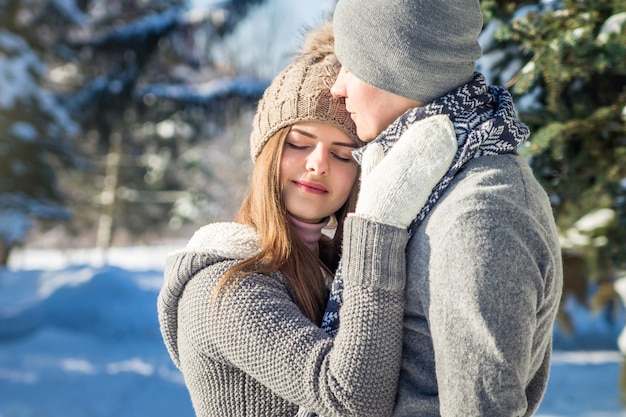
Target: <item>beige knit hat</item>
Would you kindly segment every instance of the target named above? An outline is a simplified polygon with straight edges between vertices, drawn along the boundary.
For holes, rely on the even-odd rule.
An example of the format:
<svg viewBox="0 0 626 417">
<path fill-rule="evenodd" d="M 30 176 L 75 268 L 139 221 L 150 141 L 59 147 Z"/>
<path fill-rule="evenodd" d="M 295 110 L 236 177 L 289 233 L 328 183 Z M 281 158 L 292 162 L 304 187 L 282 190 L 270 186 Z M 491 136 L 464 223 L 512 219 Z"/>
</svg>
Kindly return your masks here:
<svg viewBox="0 0 626 417">
<path fill-rule="evenodd" d="M 334 36 L 331 22 L 325 22 L 307 33 L 300 53 L 293 62 L 275 77 L 259 102 L 253 122 L 253 128 L 250 139 L 250 149 L 253 162 L 257 158 L 263 147 L 272 136 L 281 129 L 298 122 L 313 121 L 326 122 L 342 130 L 360 146 L 364 144 L 356 136 L 356 127 L 345 107 L 344 99 L 335 98 L 329 93 L 341 67 L 334 54 Z"/>
</svg>

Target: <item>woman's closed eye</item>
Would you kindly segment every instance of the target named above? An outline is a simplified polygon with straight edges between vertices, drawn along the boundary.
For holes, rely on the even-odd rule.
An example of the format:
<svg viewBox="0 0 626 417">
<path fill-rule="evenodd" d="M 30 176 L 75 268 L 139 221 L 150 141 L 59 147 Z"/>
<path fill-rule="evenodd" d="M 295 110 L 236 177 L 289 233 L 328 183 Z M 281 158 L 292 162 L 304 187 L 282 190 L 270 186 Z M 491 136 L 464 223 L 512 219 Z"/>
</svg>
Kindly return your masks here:
<svg viewBox="0 0 626 417">
<path fill-rule="evenodd" d="M 356 162 L 352 157 L 351 155 L 349 156 L 342 154 L 334 152 L 332 152 L 333 157 L 342 162 L 350 163 L 352 162 Z"/>
<path fill-rule="evenodd" d="M 352 144 L 334 143 L 328 147 L 328 145 L 319 145 L 318 139 L 310 139 L 305 135 L 298 131 L 291 131 L 285 142 L 285 147 L 297 151 L 310 151 L 318 146 L 322 146 L 325 148 L 324 152 L 328 152 L 329 155 L 336 160 L 342 163 L 352 163 L 356 161 L 352 157 L 352 151 L 354 148 Z"/>
<path fill-rule="evenodd" d="M 286 142 L 286 145 L 289 147 L 293 149 L 300 150 L 305 150 L 310 148 L 310 146 L 309 145 L 299 144 L 291 142 Z"/>
</svg>

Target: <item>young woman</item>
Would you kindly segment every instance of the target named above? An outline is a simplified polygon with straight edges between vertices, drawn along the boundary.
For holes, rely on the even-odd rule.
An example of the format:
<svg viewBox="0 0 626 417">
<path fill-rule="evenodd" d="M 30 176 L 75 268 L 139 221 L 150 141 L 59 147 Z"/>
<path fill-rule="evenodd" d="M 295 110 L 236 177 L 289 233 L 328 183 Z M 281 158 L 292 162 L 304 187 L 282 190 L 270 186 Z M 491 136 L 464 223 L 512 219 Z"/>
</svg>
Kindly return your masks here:
<svg viewBox="0 0 626 417">
<path fill-rule="evenodd" d="M 332 52 L 332 29 L 327 23 L 308 35 L 303 52 L 269 86 L 258 106 L 251 137 L 251 150 L 254 166 L 249 194 L 233 222 L 209 224 L 196 232 L 185 249 L 169 255 L 158 307 L 162 333 L 169 352 L 185 378 L 197 416 L 294 416 L 300 406 L 324 416 L 387 416 L 391 414 L 400 364 L 405 273 L 404 252 L 408 239 L 407 224 L 397 218 L 413 218 L 447 168 L 457 148 L 449 119 L 443 117 L 427 122 L 406 141 L 398 143 L 383 160 L 381 148 L 365 152 L 360 194 L 356 202 L 358 167 L 350 152 L 361 144 L 344 102 L 333 98 L 329 91 L 340 67 Z M 341 256 L 344 284 L 341 328 L 334 339 L 319 328 L 328 296 L 328 288 Z M 328 238 L 322 229 L 336 225 L 334 236 Z"/>
</svg>

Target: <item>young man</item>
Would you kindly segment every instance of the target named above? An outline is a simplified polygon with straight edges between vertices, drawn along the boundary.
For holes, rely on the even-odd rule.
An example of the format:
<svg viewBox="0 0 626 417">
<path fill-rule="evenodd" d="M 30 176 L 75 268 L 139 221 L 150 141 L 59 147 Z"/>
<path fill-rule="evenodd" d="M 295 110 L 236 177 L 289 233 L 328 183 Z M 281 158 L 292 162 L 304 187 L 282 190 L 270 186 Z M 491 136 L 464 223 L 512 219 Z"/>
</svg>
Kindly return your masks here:
<svg viewBox="0 0 626 417">
<path fill-rule="evenodd" d="M 361 139 L 386 151 L 414 122 L 438 114 L 446 114 L 454 124 L 459 149 L 452 165 L 411 227 L 412 236 L 407 249 L 407 277 L 403 353 L 394 417 L 435 416 L 531 416 L 537 409 L 547 384 L 552 343 L 552 331 L 562 289 L 562 268 L 558 237 L 548 197 L 535 178 L 525 159 L 517 154 L 517 147 L 530 135 L 526 126 L 517 118 L 510 95 L 500 87 L 487 86 L 483 76 L 473 71 L 481 50 L 477 40 L 483 24 L 479 0 L 441 0 L 435 1 L 401 0 L 340 0 L 334 13 L 335 49 L 343 68 L 331 91 L 335 96 L 344 97 Z M 339 322 L 337 308 L 341 303 L 340 280 L 334 286 L 324 325 L 332 335 Z"/>
</svg>

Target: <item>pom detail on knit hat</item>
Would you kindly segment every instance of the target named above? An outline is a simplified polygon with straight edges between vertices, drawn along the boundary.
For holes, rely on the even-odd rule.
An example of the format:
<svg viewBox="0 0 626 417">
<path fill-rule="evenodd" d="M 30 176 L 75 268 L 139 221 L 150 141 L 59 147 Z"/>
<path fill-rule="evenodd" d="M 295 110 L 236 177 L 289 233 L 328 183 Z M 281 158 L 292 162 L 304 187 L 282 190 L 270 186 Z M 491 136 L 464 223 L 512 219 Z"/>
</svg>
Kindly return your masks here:
<svg viewBox="0 0 626 417">
<path fill-rule="evenodd" d="M 302 55 L 310 54 L 315 57 L 319 57 L 321 59 L 328 57 L 334 60 L 334 36 L 332 22 L 328 21 L 320 25 L 318 28 L 312 29 L 307 33 L 304 39 L 299 53 Z"/>
<path fill-rule="evenodd" d="M 478 40 L 483 23 L 482 11 L 478 0 L 366 0 L 338 0 L 333 17 L 336 55 L 343 66 L 361 80 L 380 89 L 421 102 L 427 103 L 472 80 L 475 69 L 475 63 L 482 53 Z"/>
<path fill-rule="evenodd" d="M 275 77 L 259 102 L 253 122 L 253 128 L 250 139 L 251 158 L 255 161 L 267 141 L 281 129 L 300 122 L 315 121 L 328 123 L 340 129 L 359 145 L 363 144 L 356 135 L 356 127 L 345 107 L 344 98 L 336 98 L 331 95 L 330 90 L 340 70 L 340 65 L 334 54 L 334 36 L 331 22 L 325 22 L 306 33 L 299 53 L 290 64 Z"/>
</svg>

